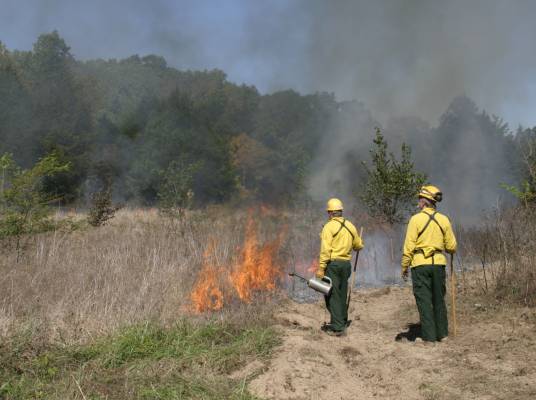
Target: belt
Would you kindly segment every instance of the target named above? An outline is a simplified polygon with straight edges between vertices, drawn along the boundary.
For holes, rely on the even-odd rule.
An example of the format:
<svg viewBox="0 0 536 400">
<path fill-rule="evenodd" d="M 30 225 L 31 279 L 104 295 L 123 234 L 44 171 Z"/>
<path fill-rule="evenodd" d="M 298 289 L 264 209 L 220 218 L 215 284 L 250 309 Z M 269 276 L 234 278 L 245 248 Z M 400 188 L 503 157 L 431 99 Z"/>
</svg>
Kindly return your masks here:
<svg viewBox="0 0 536 400">
<path fill-rule="evenodd" d="M 349 260 L 345 259 L 330 259 L 329 262 L 349 262 Z"/>
<path fill-rule="evenodd" d="M 431 255 L 432 261 L 432 265 L 435 265 L 435 260 L 434 258 L 435 254 L 441 254 L 444 252 L 440 250 L 434 250 L 434 251 Z M 414 254 L 423 254 L 425 257 L 424 250 L 419 248 L 414 250 Z M 426 257 L 424 258 L 428 258 L 430 257 Z"/>
<path fill-rule="evenodd" d="M 423 254 L 424 256 L 424 250 L 422 249 L 415 249 L 414 252 L 414 254 Z M 443 251 L 439 250 L 435 250 L 432 255 L 433 256 L 434 254 L 443 253 Z"/>
</svg>

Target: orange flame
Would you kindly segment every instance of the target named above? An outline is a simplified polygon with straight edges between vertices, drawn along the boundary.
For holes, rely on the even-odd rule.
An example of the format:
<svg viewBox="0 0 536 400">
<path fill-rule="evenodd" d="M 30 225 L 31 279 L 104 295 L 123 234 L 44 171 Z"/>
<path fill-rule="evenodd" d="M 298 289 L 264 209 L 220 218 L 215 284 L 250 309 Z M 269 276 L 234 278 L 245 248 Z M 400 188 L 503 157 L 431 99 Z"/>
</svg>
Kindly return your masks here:
<svg viewBox="0 0 536 400">
<path fill-rule="evenodd" d="M 303 261 L 296 262 L 294 269 L 295 272 L 300 274 L 306 277 L 310 277 L 316 273 L 318 269 L 319 263 L 318 259 L 316 258 L 309 262 Z"/>
<path fill-rule="evenodd" d="M 204 254 L 204 262 L 190 297 L 193 311 L 197 313 L 220 310 L 224 305 L 224 299 L 228 299 L 228 292 L 224 295 L 224 289 L 234 287 L 239 299 L 249 304 L 256 292 L 275 290 L 278 279 L 282 276 L 282 272 L 276 264 L 276 257 L 286 231 L 286 227 L 275 240 L 260 245 L 257 235 L 257 224 L 250 212 L 246 225 L 244 244 L 240 250 L 238 258 L 230 274 L 226 274 L 225 268 L 213 266 L 210 261 L 215 250 L 215 242 L 211 241 Z M 223 281 L 219 276 L 228 276 L 229 280 Z"/>
<path fill-rule="evenodd" d="M 307 269 L 307 272 L 310 273 L 316 273 L 316 270 L 317 272 L 319 266 L 319 262 L 318 259 L 316 259 L 312 261 L 310 265 Z"/>
<path fill-rule="evenodd" d="M 214 243 L 211 243 L 204 252 L 204 264 L 199 274 L 195 285 L 191 295 L 191 299 L 194 311 L 198 313 L 212 310 L 213 311 L 222 309 L 224 304 L 224 298 L 217 279 L 221 272 L 219 269 L 211 265 L 209 261 L 210 256 L 214 251 Z"/>
<path fill-rule="evenodd" d="M 246 227 L 244 247 L 241 252 L 240 262 L 236 265 L 231 275 L 232 284 L 236 290 L 239 297 L 242 301 L 249 303 L 255 291 L 269 291 L 275 289 L 277 280 L 281 275 L 281 271 L 277 266 L 275 260 L 276 253 L 279 248 L 284 235 L 283 231 L 277 239 L 262 246 L 259 245 L 256 230 L 256 223 L 250 213 Z"/>
</svg>

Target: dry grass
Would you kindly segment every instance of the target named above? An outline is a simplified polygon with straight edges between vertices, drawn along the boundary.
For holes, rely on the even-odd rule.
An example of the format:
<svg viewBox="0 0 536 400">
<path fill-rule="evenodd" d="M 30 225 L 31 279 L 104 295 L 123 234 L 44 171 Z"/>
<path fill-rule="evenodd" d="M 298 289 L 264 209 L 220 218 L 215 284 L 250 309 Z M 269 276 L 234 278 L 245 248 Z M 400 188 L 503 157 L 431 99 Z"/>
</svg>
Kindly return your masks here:
<svg viewBox="0 0 536 400">
<path fill-rule="evenodd" d="M 231 374 L 258 358 L 267 357 L 277 342 L 278 333 L 270 328 L 272 312 L 278 299 L 278 293 L 259 293 L 251 304 L 241 303 L 236 296 L 228 300 L 222 312 L 192 315 L 189 295 L 203 261 L 203 255 L 209 243 L 214 240 L 214 251 L 209 261 L 221 267 L 224 274 L 230 272 L 242 247 L 248 211 L 225 208 L 213 208 L 190 213 L 180 222 L 159 217 L 157 210 L 123 210 L 105 227 L 84 229 L 71 233 L 57 231 L 32 237 L 28 249 L 17 265 L 15 252 L 6 251 L 0 263 L 0 354 L 0 397 L 8 399 L 43 398 L 137 398 L 252 398 L 244 389 L 249 378 L 239 381 L 230 378 Z M 476 291 L 460 293 L 459 315 L 461 328 L 483 323 L 490 305 L 479 306 L 480 299 L 473 301 L 473 294 L 489 296 L 495 307 L 503 306 L 505 315 L 512 314 L 497 298 L 529 305 L 534 304 L 534 273 L 531 264 L 535 254 L 536 225 L 528 214 L 502 213 L 487 221 L 482 228 L 459 233 L 466 264 L 483 261 L 486 273 L 487 291 L 481 268 L 474 270 L 466 280 Z M 252 215 L 258 222 L 259 243 L 270 242 L 284 230 L 287 236 L 277 254 L 282 276 L 293 268 L 308 268 L 318 253 L 318 236 L 324 217 L 316 209 L 290 213 L 255 210 Z M 512 326 L 523 325 L 534 322 L 534 312 L 523 310 Z M 433 387 L 421 387 L 422 397 L 435 398 L 436 391 Z M 373 248 L 374 236 L 365 222 L 369 249 Z M 468 341 L 468 347 L 483 335 L 478 331 Z"/>
<path fill-rule="evenodd" d="M 476 287 L 480 294 L 502 302 L 512 302 L 527 306 L 536 306 L 536 272 L 534 265 L 536 258 L 536 209 L 517 208 L 519 209 L 498 210 L 488 215 L 479 227 L 471 229 L 461 230 L 458 238 L 462 245 L 462 253 L 464 257 L 462 265 L 473 265 L 477 277 L 476 281 Z"/>
<path fill-rule="evenodd" d="M 216 245 L 209 261 L 223 268 L 223 273 L 229 273 L 241 247 L 249 211 L 216 207 L 188 214 L 181 221 L 162 218 L 155 209 L 122 209 L 109 225 L 99 228 L 87 228 L 71 233 L 57 231 L 33 237 L 25 254 L 17 264 L 14 251 L 4 252 L 0 265 L 0 336 L 29 327 L 54 340 L 65 342 L 81 342 L 116 331 L 120 327 L 147 321 L 169 324 L 191 312 L 190 294 L 203 261 L 203 253 L 212 239 Z M 476 291 L 495 297 L 532 305 L 536 305 L 536 287 L 533 261 L 536 255 L 536 212 L 514 210 L 495 214 L 478 229 L 460 231 L 458 235 L 464 257 L 462 264 L 477 265 Z M 319 232 L 323 222 L 323 214 L 311 209 L 291 213 L 260 209 L 252 212 L 258 223 L 260 243 L 271 240 L 284 230 L 286 235 L 278 254 L 282 279 L 290 269 L 305 273 L 317 256 Z M 264 316 L 269 312 L 257 311 L 259 307 L 270 309 L 269 294 L 247 306 L 234 299 L 217 317 L 238 319 L 249 315 Z M 371 228 L 365 228 L 367 247 L 360 263 L 361 280 L 366 273 L 367 254 L 374 246 Z M 367 222 L 362 218 L 358 218 L 360 223 Z"/>
<path fill-rule="evenodd" d="M 119 327 L 150 320 L 165 324 L 171 323 L 190 311 L 189 295 L 199 270 L 208 241 L 214 238 L 216 244 L 212 262 L 230 267 L 242 240 L 247 212 L 235 212 L 222 207 L 188 214 L 182 221 L 165 219 L 155 210 L 121 210 L 107 227 L 89 228 L 71 233 L 55 232 L 34 237 L 22 259 L 16 264 L 16 255 L 11 252 L 5 253 L 0 262 L 0 330 L 5 336 L 27 324 L 62 342 L 82 341 L 113 332 Z M 281 218 L 264 216 L 260 238 L 266 241 L 281 229 Z M 236 310 L 244 310 L 245 306 L 238 306 Z"/>
<path fill-rule="evenodd" d="M 257 239 L 260 244 L 272 241 L 289 223 L 286 214 L 212 208 L 188 214 L 181 221 L 161 217 L 156 210 L 122 210 L 107 226 L 96 228 L 87 226 L 72 233 L 58 231 L 29 237 L 27 250 L 17 264 L 15 251 L 5 251 L 0 266 L 0 398 L 11 399 L 43 398 L 60 399 L 144 399 L 155 398 L 252 399 L 245 386 L 251 374 L 240 379 L 231 377 L 232 373 L 253 361 L 266 358 L 278 342 L 278 333 L 271 328 L 272 312 L 281 291 L 256 293 L 250 304 L 242 303 L 235 294 L 227 296 L 225 309 L 213 313 L 193 314 L 190 294 L 202 264 L 207 261 L 218 266 L 222 275 L 229 274 L 240 256 L 248 218 L 253 217 L 258 221 Z M 289 248 L 288 244 L 280 249 L 277 258 L 283 258 Z M 214 250 L 205 256 L 207 247 Z"/>
</svg>

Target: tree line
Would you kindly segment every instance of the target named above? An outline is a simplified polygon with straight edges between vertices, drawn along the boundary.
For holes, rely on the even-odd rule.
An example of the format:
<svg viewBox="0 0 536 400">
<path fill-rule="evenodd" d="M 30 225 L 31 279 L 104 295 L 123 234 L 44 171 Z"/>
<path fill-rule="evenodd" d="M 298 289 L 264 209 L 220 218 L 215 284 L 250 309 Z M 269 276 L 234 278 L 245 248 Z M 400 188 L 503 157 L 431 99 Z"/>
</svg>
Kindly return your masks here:
<svg viewBox="0 0 536 400">
<path fill-rule="evenodd" d="M 338 102 L 333 94 L 319 93 L 303 95 L 290 89 L 263 95 L 253 86 L 230 83 L 223 71 L 181 71 L 167 65 L 165 59 L 157 55 L 137 56 L 121 59 L 79 61 L 73 56 L 69 47 L 56 31 L 38 37 L 31 51 L 8 50 L 0 42 L 0 154 L 12 154 L 14 162 L 22 168 L 30 168 L 47 155 L 54 154 L 59 164 L 70 167 L 44 179 L 43 191 L 65 203 L 86 203 L 96 191 L 108 190 L 120 201 L 142 205 L 162 204 L 168 208 L 198 206 L 237 199 L 287 204 L 307 198 L 311 176 L 329 165 L 330 160 L 320 161 L 330 144 L 344 139 L 347 143 L 337 156 L 347 167 L 339 178 L 353 192 L 362 191 L 368 173 L 361 162 L 371 160 L 369 150 L 374 144 L 374 126 L 381 126 L 360 102 Z M 502 120 L 479 109 L 470 98 L 462 96 L 453 100 L 435 128 L 415 117 L 393 118 L 381 128 L 390 149 L 400 149 L 408 161 L 408 149 L 416 168 L 459 196 L 460 205 L 470 207 L 495 195 L 501 185 L 520 197 L 527 190 L 535 192 L 534 155 L 527 153 L 527 142 L 534 144 L 534 130 L 521 128 L 513 134 Z M 352 125 L 357 115 L 367 115 L 365 124 Z"/>
</svg>

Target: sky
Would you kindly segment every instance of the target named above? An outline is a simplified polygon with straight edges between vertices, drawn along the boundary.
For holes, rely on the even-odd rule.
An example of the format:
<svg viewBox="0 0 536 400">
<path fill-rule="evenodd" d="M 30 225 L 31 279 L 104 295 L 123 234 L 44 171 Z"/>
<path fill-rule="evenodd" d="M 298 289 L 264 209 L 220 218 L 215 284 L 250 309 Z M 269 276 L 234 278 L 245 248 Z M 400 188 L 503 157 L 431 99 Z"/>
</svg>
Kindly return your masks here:
<svg viewBox="0 0 536 400">
<path fill-rule="evenodd" d="M 124 58 L 134 54 L 156 54 L 165 57 L 169 65 L 181 69 L 222 69 L 231 81 L 255 86 L 263 93 L 289 88 L 305 93 L 324 91 L 335 93 L 338 100 L 358 100 L 364 103 L 381 122 L 395 116 L 414 115 L 435 124 L 455 96 L 467 94 L 482 108 L 503 118 L 511 127 L 536 125 L 536 53 L 532 50 L 536 37 L 536 1 L 524 0 L 328 0 L 154 0 L 150 1 L 6 0 L 0 0 L 0 40 L 11 50 L 29 50 L 40 34 L 57 30 L 71 48 L 71 52 L 77 59 Z"/>
</svg>

